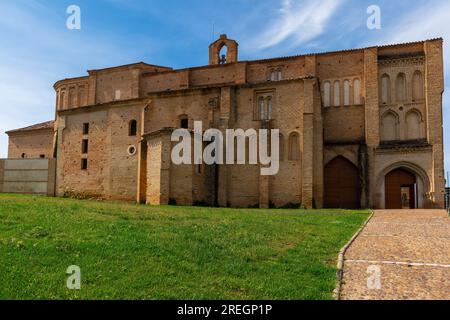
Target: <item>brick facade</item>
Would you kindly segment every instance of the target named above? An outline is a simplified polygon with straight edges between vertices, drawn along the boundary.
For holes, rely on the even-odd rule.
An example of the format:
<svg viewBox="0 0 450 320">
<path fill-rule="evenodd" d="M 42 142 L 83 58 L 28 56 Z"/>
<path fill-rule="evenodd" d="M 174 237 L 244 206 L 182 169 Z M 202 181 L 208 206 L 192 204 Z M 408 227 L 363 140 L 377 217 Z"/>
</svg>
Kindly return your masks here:
<svg viewBox="0 0 450 320">
<path fill-rule="evenodd" d="M 400 168 L 410 171 L 417 177 L 417 202 L 420 207 L 444 207 L 444 187 L 442 114 L 443 70 L 442 39 L 398 45 L 253 61 L 238 61 L 238 43 L 224 35 L 209 47 L 210 65 L 179 70 L 141 63 L 89 72 L 88 76 L 59 81 L 54 85 L 57 97 L 56 109 L 57 193 L 61 195 L 67 192 L 89 194 L 108 199 L 135 200 L 152 204 L 176 203 L 183 205 L 201 204 L 240 207 L 258 206 L 264 208 L 273 206 L 300 205 L 320 208 L 327 205 L 324 182 L 324 168 L 338 157 L 345 158 L 358 172 L 361 182 L 361 207 L 385 208 L 384 177 L 393 170 Z M 174 165 L 171 161 L 171 131 L 187 121 L 189 129 L 193 129 L 194 121 L 201 121 L 204 129 L 216 128 L 224 132 L 228 129 L 260 129 L 266 125 L 257 119 L 259 98 L 270 96 L 272 105 L 270 128 L 280 130 L 281 153 L 280 172 L 274 176 L 260 176 L 260 165 Z M 10 157 L 32 147 L 11 138 Z M 88 140 L 88 152 L 82 153 L 82 140 Z M 137 126 L 136 135 L 130 135 L 132 122 Z M 220 53 L 225 45 L 228 50 L 225 58 Z M 83 134 L 84 124 L 89 124 L 89 133 Z"/>
</svg>

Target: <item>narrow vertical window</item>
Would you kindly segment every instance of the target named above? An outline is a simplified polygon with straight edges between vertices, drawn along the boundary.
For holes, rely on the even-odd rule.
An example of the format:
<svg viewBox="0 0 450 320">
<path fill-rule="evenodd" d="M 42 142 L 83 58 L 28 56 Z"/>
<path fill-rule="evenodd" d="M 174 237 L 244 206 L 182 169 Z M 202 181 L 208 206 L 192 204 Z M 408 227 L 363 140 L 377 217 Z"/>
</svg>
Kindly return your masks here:
<svg viewBox="0 0 450 320">
<path fill-rule="evenodd" d="M 292 133 L 289 138 L 289 160 L 293 161 L 300 160 L 300 141 L 298 133 Z"/>
<path fill-rule="evenodd" d="M 413 99 L 416 100 L 420 100 L 424 98 L 424 86 L 422 73 L 420 71 L 416 71 L 413 76 Z"/>
<path fill-rule="evenodd" d="M 263 97 L 260 97 L 258 100 L 258 120 L 264 120 L 265 118 L 265 102 Z"/>
<path fill-rule="evenodd" d="M 86 154 L 88 153 L 89 145 L 89 140 L 85 139 L 83 139 L 82 142 L 82 154 Z"/>
<path fill-rule="evenodd" d="M 397 102 L 402 102 L 406 100 L 406 77 L 404 73 L 400 73 L 397 78 L 396 85 L 396 92 Z"/>
<path fill-rule="evenodd" d="M 272 97 L 268 97 L 267 100 L 267 105 L 266 118 L 263 120 L 271 120 L 272 118 Z"/>
<path fill-rule="evenodd" d="M 331 86 L 330 82 L 326 81 L 324 84 L 324 90 L 323 88 L 324 93 L 323 102 L 325 107 L 330 107 L 331 105 Z"/>
<path fill-rule="evenodd" d="M 341 105 L 340 96 L 340 83 L 339 81 L 335 81 L 334 84 L 334 106 L 336 106 L 336 107 Z"/>
<path fill-rule="evenodd" d="M 85 158 L 84 157 L 81 161 L 81 170 L 87 170 L 88 168 L 88 160 Z"/>
<path fill-rule="evenodd" d="M 135 120 L 131 120 L 129 124 L 129 136 L 136 136 L 137 134 L 137 121 Z"/>
<path fill-rule="evenodd" d="M 280 132 L 279 137 L 279 160 L 282 161 L 284 160 L 285 156 L 285 144 L 284 137 Z"/>
<path fill-rule="evenodd" d="M 383 104 L 388 104 L 390 101 L 390 91 L 391 93 L 390 86 L 390 79 L 389 75 L 386 74 L 382 76 L 381 83 L 381 100 Z"/>
<path fill-rule="evenodd" d="M 84 86 L 80 86 L 78 89 L 78 102 L 79 106 L 85 106 L 87 104 L 85 100 L 86 95 L 85 94 L 85 88 Z"/>
<path fill-rule="evenodd" d="M 353 104 L 356 105 L 360 105 L 361 103 L 361 83 L 360 79 L 354 79 L 353 84 L 354 96 L 354 100 Z"/>
<path fill-rule="evenodd" d="M 83 126 L 83 135 L 88 135 L 89 133 L 89 123 L 84 123 Z"/>
<path fill-rule="evenodd" d="M 60 97 L 59 107 L 61 110 L 65 108 L 65 90 L 61 90 Z"/>
<path fill-rule="evenodd" d="M 345 80 L 344 83 L 344 105 L 346 106 L 350 106 L 350 82 L 349 80 Z"/>
</svg>

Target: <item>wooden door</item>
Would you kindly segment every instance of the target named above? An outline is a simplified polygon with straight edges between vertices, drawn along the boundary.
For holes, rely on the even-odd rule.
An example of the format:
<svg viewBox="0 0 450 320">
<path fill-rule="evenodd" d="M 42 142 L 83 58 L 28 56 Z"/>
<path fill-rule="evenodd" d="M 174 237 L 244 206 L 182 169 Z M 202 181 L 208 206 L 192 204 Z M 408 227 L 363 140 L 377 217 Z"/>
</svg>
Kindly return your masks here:
<svg viewBox="0 0 450 320">
<path fill-rule="evenodd" d="M 393 171 L 386 175 L 385 182 L 385 205 L 386 209 L 402 209 L 406 208 L 405 203 L 405 192 L 409 192 L 409 208 L 411 209 L 415 208 L 416 204 L 416 196 L 415 191 L 416 179 L 415 175 L 403 169 L 398 169 Z"/>
<path fill-rule="evenodd" d="M 357 209 L 361 208 L 361 183 L 358 168 L 345 158 L 339 157 L 333 160 L 325 167 L 324 174 L 324 206 L 327 208 L 334 208 Z"/>
</svg>

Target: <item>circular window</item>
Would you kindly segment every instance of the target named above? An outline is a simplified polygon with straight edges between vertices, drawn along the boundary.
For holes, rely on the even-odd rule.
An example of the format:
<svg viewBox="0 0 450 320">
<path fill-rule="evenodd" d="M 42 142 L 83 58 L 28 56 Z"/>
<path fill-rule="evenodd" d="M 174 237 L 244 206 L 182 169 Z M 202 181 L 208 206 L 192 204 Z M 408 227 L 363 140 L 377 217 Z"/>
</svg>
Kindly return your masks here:
<svg viewBox="0 0 450 320">
<path fill-rule="evenodd" d="M 127 151 L 130 156 L 134 156 L 136 154 L 137 150 L 135 146 L 129 146 Z"/>
</svg>

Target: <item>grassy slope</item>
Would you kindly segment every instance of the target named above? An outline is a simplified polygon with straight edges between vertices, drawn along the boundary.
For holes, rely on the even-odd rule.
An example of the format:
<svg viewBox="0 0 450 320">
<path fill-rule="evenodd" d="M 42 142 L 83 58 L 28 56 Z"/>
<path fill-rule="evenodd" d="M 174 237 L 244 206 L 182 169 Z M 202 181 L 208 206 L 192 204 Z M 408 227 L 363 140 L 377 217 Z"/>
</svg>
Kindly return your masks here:
<svg viewBox="0 0 450 320">
<path fill-rule="evenodd" d="M 10 195 L 0 195 L 0 299 L 331 299 L 335 283 L 335 267 L 338 252 L 368 216 L 368 212 L 342 211 L 267 210 L 178 207 L 152 207 L 121 203 L 83 201 Z M 66 268 L 71 265 L 80 265 L 82 274 L 82 290 L 69 292 L 66 287 Z"/>
</svg>

